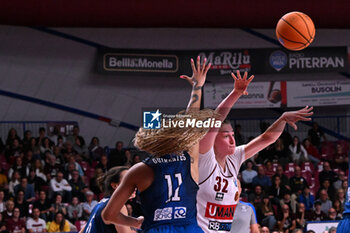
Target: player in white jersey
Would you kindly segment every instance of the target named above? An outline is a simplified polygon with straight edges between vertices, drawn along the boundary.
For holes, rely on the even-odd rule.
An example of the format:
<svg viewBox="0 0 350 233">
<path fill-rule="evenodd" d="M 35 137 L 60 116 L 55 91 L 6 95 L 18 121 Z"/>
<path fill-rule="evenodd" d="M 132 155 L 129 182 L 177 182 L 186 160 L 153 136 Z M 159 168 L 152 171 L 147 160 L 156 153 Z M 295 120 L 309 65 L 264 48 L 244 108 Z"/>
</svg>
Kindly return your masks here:
<svg viewBox="0 0 350 233">
<path fill-rule="evenodd" d="M 199 190 L 197 196 L 197 218 L 199 226 L 206 232 L 230 231 L 236 205 L 239 199 L 237 181 L 237 177 L 241 164 L 246 160 L 277 140 L 283 131 L 286 124 L 287 123 L 297 130 L 295 123 L 300 120 L 312 120 L 308 116 L 312 115 L 312 108 L 306 107 L 298 111 L 286 112 L 276 121 L 261 135 L 249 142 L 248 144 L 236 147 L 235 143 L 233 130 L 231 124 L 223 120 L 227 117 L 231 108 L 241 95 L 247 94 L 247 88 L 253 77 L 252 75 L 248 80 L 246 71 L 243 78 L 237 70 L 237 77 L 233 74 L 231 74 L 235 81 L 234 88 L 231 92 L 219 105 L 216 110 L 220 115 L 220 120 L 224 121 L 219 131 L 212 129 L 200 142 L 199 173 Z"/>
</svg>

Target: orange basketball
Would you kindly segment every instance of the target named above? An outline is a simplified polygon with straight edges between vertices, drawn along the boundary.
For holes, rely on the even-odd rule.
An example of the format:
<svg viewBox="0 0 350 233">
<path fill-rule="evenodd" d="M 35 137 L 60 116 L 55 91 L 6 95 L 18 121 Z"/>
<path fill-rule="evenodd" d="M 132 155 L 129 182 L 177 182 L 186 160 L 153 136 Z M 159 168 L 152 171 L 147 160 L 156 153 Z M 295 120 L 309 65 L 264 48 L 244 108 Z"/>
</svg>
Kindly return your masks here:
<svg viewBox="0 0 350 233">
<path fill-rule="evenodd" d="M 284 15 L 279 21 L 276 28 L 276 35 L 280 43 L 286 48 L 290 50 L 301 50 L 309 46 L 314 39 L 315 35 L 315 27 L 313 22 L 310 17 L 303 13 L 295 11 L 296 12 L 291 12 Z"/>
</svg>

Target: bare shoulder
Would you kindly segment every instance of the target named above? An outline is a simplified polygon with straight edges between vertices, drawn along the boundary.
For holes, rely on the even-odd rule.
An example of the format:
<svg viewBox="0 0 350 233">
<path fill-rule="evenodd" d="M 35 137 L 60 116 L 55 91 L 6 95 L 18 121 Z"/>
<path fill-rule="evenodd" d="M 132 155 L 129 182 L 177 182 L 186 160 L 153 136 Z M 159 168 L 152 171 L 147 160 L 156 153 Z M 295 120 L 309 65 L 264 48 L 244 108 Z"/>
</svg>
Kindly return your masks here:
<svg viewBox="0 0 350 233">
<path fill-rule="evenodd" d="M 135 184 L 140 192 L 144 191 L 146 189 L 153 183 L 154 177 L 154 173 L 152 168 L 141 162 L 140 162 L 129 169 L 124 179 L 126 179 L 130 181 Z"/>
</svg>

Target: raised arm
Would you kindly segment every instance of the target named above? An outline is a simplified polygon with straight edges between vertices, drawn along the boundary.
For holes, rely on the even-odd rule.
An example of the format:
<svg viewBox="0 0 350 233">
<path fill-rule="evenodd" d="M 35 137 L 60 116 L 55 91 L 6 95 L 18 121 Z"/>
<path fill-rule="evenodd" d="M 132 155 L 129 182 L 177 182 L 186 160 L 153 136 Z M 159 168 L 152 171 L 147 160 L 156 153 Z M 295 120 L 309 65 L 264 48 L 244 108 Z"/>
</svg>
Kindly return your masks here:
<svg viewBox="0 0 350 233">
<path fill-rule="evenodd" d="M 296 111 L 292 111 L 283 113 L 281 117 L 274 122 L 265 132 L 248 143 L 245 148 L 245 160 L 251 157 L 268 146 L 273 143 L 279 138 L 283 131 L 285 127 L 286 123 L 287 123 L 291 126 L 296 130 L 297 130 L 296 122 L 301 121 L 310 121 L 311 119 L 309 116 L 313 115 L 313 112 L 311 112 L 313 108 L 307 106 L 300 110 Z"/>
<path fill-rule="evenodd" d="M 200 108 L 201 99 L 202 95 L 202 88 L 206 80 L 206 75 L 211 66 L 211 64 L 206 64 L 207 59 L 205 57 L 202 66 L 200 63 L 200 58 L 198 55 L 197 59 L 196 66 L 193 59 L 191 59 L 191 65 L 193 73 L 191 77 L 185 75 L 181 75 L 180 78 L 185 79 L 189 82 L 192 87 L 191 97 L 190 98 L 186 111 L 187 112 L 191 110 L 199 110 Z"/>
<path fill-rule="evenodd" d="M 248 74 L 245 71 L 243 78 L 241 76 L 239 71 L 237 71 L 237 76 L 235 76 L 232 72 L 231 75 L 234 80 L 234 88 L 226 98 L 220 103 L 216 109 L 216 111 L 220 116 L 219 120 L 224 121 L 227 116 L 229 113 L 232 107 L 240 97 L 242 95 L 248 95 L 247 88 L 249 84 L 253 79 L 254 77 L 253 75 L 248 78 L 250 79 L 247 79 Z M 209 151 L 211 147 L 213 147 L 217 133 L 218 133 L 218 129 L 211 129 L 207 135 L 200 141 L 200 148 L 199 150 L 201 154 L 203 154 Z"/>
<path fill-rule="evenodd" d="M 134 166 L 129 170 L 116 190 L 115 190 L 108 203 L 102 212 L 102 218 L 105 224 L 123 225 L 132 227 L 140 229 L 143 221 L 143 217 L 134 218 L 126 215 L 128 214 L 123 214 L 123 208 L 126 202 L 132 194 L 137 187 L 138 182 L 144 179 L 140 175 L 142 175 L 144 164 L 141 163 Z M 146 173 L 147 176 L 147 170 Z"/>
<path fill-rule="evenodd" d="M 207 73 L 211 66 L 211 64 L 206 64 L 207 59 L 205 57 L 201 66 L 200 62 L 200 58 L 198 55 L 197 59 L 196 66 L 193 59 L 191 59 L 191 65 L 193 73 L 191 78 L 185 75 L 179 76 L 184 79 L 185 79 L 189 82 L 192 87 L 191 97 L 187 107 L 186 112 L 199 110 L 202 96 L 202 88 L 205 82 Z M 198 143 L 191 147 L 188 151 L 191 157 L 191 174 L 193 179 L 198 183 L 198 167 L 199 147 Z"/>
</svg>

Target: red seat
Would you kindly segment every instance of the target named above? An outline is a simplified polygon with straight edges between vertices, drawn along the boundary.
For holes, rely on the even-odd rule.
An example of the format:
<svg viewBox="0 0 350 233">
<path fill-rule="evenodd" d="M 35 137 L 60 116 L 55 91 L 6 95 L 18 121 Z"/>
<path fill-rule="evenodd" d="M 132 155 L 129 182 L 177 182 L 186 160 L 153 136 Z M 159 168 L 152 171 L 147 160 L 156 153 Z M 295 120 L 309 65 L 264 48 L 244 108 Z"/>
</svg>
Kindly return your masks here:
<svg viewBox="0 0 350 233">
<path fill-rule="evenodd" d="M 301 165 L 301 170 L 304 171 L 311 171 L 309 172 L 313 173 L 315 169 L 313 164 L 310 162 L 306 162 Z"/>
<path fill-rule="evenodd" d="M 349 143 L 347 141 L 343 140 L 339 140 L 338 142 L 337 140 L 337 144 L 340 144 L 343 148 L 345 154 L 348 154 L 349 150 Z"/>
<path fill-rule="evenodd" d="M 85 174 L 86 174 L 86 173 L 90 167 L 88 163 L 84 161 L 82 161 L 79 163 L 83 170 Z"/>
</svg>

